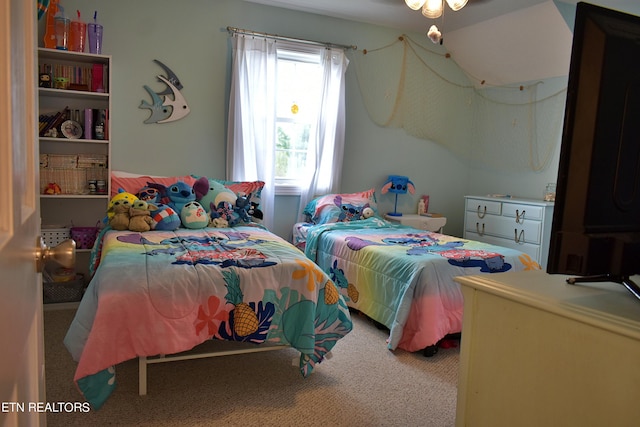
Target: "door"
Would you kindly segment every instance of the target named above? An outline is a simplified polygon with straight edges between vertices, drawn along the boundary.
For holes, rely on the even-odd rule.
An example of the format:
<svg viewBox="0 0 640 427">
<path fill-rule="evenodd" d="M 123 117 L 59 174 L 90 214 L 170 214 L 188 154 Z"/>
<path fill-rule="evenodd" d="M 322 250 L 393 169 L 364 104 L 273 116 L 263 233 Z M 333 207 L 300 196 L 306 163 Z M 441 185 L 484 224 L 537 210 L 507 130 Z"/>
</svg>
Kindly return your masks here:
<svg viewBox="0 0 640 427">
<path fill-rule="evenodd" d="M 35 265 L 35 249 L 40 227 L 37 136 L 36 59 L 36 0 L 0 0 L 0 312 L 2 316 L 0 323 L 0 401 L 2 405 L 0 412 L 0 425 L 15 426 L 37 426 L 46 424 L 45 414 L 29 410 L 29 405 L 45 402 L 42 295 L 42 282 Z"/>
</svg>

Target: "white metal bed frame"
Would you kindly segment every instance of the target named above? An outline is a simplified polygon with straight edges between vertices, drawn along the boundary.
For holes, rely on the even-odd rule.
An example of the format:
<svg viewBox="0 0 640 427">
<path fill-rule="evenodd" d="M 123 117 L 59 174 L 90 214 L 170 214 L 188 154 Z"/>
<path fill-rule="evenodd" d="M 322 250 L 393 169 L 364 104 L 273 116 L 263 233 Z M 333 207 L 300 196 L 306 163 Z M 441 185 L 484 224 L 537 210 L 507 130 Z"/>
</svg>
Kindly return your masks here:
<svg viewBox="0 0 640 427">
<path fill-rule="evenodd" d="M 142 356 L 138 357 L 139 375 L 139 395 L 143 396 L 147 394 L 147 365 L 177 361 L 215 357 L 233 355 L 253 353 L 286 349 L 291 347 L 287 345 L 256 345 L 255 348 L 251 348 L 232 350 L 208 352 L 188 354 L 163 355 L 150 357 Z M 294 359 L 293 364 L 296 364 L 297 359 Z"/>
</svg>

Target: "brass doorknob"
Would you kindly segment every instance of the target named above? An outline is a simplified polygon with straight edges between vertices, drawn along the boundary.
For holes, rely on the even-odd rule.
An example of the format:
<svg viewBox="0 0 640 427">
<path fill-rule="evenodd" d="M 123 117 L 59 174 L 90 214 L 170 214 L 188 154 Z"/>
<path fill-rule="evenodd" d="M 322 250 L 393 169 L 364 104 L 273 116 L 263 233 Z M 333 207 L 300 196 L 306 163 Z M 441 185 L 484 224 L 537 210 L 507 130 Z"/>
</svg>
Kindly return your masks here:
<svg viewBox="0 0 640 427">
<path fill-rule="evenodd" d="M 42 272 L 46 263 L 49 261 L 53 261 L 66 268 L 71 268 L 75 266 L 76 250 L 76 242 L 72 239 L 65 240 L 53 248 L 47 246 L 41 236 L 38 236 L 36 244 L 36 267 L 38 272 Z"/>
</svg>

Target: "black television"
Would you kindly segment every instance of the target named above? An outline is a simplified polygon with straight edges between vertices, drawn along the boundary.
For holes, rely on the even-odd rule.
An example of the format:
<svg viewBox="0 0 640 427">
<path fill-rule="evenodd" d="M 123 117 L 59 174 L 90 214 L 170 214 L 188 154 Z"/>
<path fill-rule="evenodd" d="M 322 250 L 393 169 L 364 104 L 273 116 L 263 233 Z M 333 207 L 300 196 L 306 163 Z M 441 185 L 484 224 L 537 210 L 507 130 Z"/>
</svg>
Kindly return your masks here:
<svg viewBox="0 0 640 427">
<path fill-rule="evenodd" d="M 589 281 L 611 281 L 622 284 L 640 300 L 640 288 L 630 277 L 640 273 L 640 17 L 582 2 L 577 4 L 562 138 L 547 272 L 553 274 L 576 275 L 566 281 L 572 284 Z"/>
</svg>

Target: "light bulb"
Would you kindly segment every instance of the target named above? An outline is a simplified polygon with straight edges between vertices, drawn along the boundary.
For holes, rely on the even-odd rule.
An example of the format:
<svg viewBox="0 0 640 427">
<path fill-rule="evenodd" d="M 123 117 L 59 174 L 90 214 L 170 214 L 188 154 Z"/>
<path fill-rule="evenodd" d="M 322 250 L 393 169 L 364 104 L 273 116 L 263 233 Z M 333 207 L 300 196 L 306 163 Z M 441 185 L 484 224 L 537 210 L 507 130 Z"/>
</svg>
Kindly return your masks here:
<svg viewBox="0 0 640 427">
<path fill-rule="evenodd" d="M 442 15 L 443 11 L 443 0 L 427 0 L 422 8 L 422 15 L 427 18 L 434 19 L 438 18 Z"/>
<path fill-rule="evenodd" d="M 467 4 L 468 0 L 446 0 L 448 5 L 453 11 L 457 11 L 461 9 Z"/>
<path fill-rule="evenodd" d="M 426 1 L 427 0 L 405 0 L 406 5 L 413 10 L 418 10 L 423 6 Z"/>
</svg>

